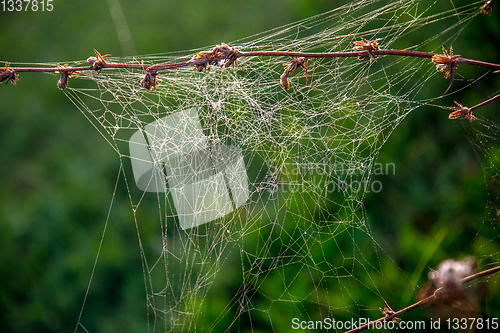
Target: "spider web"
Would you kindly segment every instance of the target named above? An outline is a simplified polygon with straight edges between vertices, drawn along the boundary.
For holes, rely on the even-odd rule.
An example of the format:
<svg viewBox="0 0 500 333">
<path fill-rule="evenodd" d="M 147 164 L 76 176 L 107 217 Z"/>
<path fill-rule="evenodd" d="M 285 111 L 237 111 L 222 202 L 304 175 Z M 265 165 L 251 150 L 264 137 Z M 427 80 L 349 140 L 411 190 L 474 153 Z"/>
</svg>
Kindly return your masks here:
<svg viewBox="0 0 500 333">
<path fill-rule="evenodd" d="M 328 318 L 347 321 L 368 314 L 379 318 L 380 299 L 393 291 L 383 272 L 393 271 L 408 284 L 413 283 L 374 238 L 363 204 L 368 193 L 381 190 L 372 179 L 377 155 L 392 133 L 411 111 L 433 103 L 433 97 L 423 93 L 425 83 L 437 73 L 429 60 L 378 56 L 377 62 L 347 58 L 331 59 L 308 59 L 309 75 L 299 68 L 290 78 L 290 89 L 285 91 L 279 83 L 286 58 L 255 57 L 238 59 L 235 68 L 212 67 L 201 74 L 191 67 L 161 72 L 155 91 L 148 91 L 139 85 L 145 73 L 126 69 L 86 73 L 66 90 L 67 95 L 116 151 L 121 161 L 115 190 L 124 185 L 130 202 L 132 219 L 135 223 L 142 263 L 149 331 L 289 331 L 294 318 L 313 321 Z M 350 51 L 354 41 L 378 39 L 380 47 L 440 52 L 440 45 L 450 45 L 469 21 L 477 15 L 477 3 L 445 10 L 438 1 L 357 1 L 329 12 L 228 44 L 244 51 L 298 51 L 317 52 Z M 187 52 L 108 59 L 113 62 L 144 64 L 187 61 L 196 53 L 211 48 L 201 48 Z M 449 28 L 434 35 L 428 35 L 434 24 L 444 24 Z M 93 305 L 85 301 L 77 330 L 85 327 L 85 308 Z M 212 290 L 224 290 L 224 285 L 233 286 L 236 279 L 239 289 L 229 289 L 222 295 L 214 295 Z M 371 294 L 377 302 L 360 298 L 363 293 Z M 473 136 L 484 155 L 484 141 Z M 149 233 L 155 233 L 159 238 L 153 241 Z"/>
</svg>

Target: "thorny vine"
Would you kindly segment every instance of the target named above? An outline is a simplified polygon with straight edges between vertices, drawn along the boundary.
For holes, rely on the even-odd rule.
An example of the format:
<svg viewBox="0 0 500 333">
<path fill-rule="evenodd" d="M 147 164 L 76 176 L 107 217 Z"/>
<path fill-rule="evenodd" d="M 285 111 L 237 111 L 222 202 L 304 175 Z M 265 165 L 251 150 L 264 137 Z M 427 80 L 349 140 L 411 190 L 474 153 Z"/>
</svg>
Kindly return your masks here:
<svg viewBox="0 0 500 333">
<path fill-rule="evenodd" d="M 445 79 L 450 79 L 450 84 L 443 94 L 444 95 L 449 91 L 453 83 L 455 72 L 459 64 L 463 64 L 492 69 L 496 73 L 500 71 L 500 64 L 492 63 L 464 58 L 459 55 L 453 55 L 453 49 L 450 45 L 449 53 L 443 46 L 443 54 L 408 50 L 380 49 L 377 40 L 369 41 L 363 38 L 359 41 L 353 42 L 355 51 L 347 52 L 320 52 L 316 53 L 306 52 L 262 51 L 240 51 L 240 47 L 232 47 L 222 43 L 216 46 L 210 51 L 199 52 L 188 61 L 184 62 L 149 65 L 105 62 L 108 55 L 103 56 L 94 48 L 95 55 L 86 59 L 90 66 L 70 67 L 66 65 L 53 68 L 19 67 L 9 67 L 8 62 L 0 73 L 0 82 L 5 81 L 14 84 L 18 81 L 18 72 L 55 72 L 62 75 L 57 85 L 60 89 L 65 89 L 68 84 L 68 78 L 74 75 L 83 75 L 80 71 L 94 70 L 98 74 L 104 69 L 115 69 L 122 68 L 143 70 L 145 75 L 139 84 L 144 88 L 150 90 L 156 90 L 158 71 L 193 66 L 200 72 L 207 70 L 212 66 L 216 66 L 225 68 L 234 67 L 238 59 L 242 57 L 257 57 L 261 56 L 278 57 L 291 57 L 292 60 L 284 64 L 285 70 L 280 78 L 280 83 L 285 90 L 289 90 L 290 84 L 288 77 L 300 67 L 305 71 L 307 83 L 308 73 L 307 61 L 313 58 L 335 58 L 356 57 L 360 60 L 370 58 L 370 65 L 378 55 L 389 55 L 410 57 L 427 58 L 436 64 L 436 70 L 443 73 Z M 500 98 L 500 94 L 486 101 L 470 108 L 463 106 L 457 102 L 455 107 L 448 107 L 455 112 L 449 113 L 449 119 L 454 119 L 463 116 L 472 121 L 477 119 L 471 111 Z M 487 15 L 491 12 L 494 0 L 489 0 L 481 8 L 481 12 Z"/>
</svg>

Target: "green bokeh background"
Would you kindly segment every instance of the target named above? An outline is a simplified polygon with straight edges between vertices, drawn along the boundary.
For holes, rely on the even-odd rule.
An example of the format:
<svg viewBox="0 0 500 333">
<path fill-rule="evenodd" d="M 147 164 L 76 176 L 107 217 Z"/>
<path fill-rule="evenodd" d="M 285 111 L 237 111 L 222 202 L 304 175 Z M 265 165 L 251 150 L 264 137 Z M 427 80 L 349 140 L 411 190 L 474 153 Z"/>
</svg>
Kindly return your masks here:
<svg viewBox="0 0 500 333">
<path fill-rule="evenodd" d="M 101 238 L 119 167 L 119 159 L 115 152 L 56 86 L 57 77 L 53 75 L 24 73 L 16 86 L 0 85 L 0 332 L 71 332 L 76 324 Z M 477 155 L 467 138 L 482 126 L 465 120 L 451 121 L 447 119 L 448 110 L 423 106 L 408 116 L 396 130 L 381 151 L 377 162 L 395 164 L 395 173 L 374 177 L 383 183 L 382 193 L 370 193 L 366 199 L 366 213 L 374 238 L 397 264 L 419 287 L 406 283 L 392 288 L 393 294 L 386 298 L 395 310 L 411 303 L 426 279 L 427 267 L 435 267 L 444 259 L 476 255 L 483 264 L 498 262 L 498 223 L 494 220 L 485 221 L 490 210 L 489 199 L 495 203 L 497 186 L 488 175 L 484 175 L 481 163 L 487 163 L 485 154 L 496 153 L 480 151 Z M 241 38 L 332 9 L 349 1 L 266 0 L 230 1 L 169 1 L 53 1 L 53 12 L 0 12 L 0 61 L 64 63 L 92 56 L 92 48 L 117 56 L 158 53 L 204 47 Z M 92 332 L 138 332 L 147 330 L 145 290 L 136 233 L 125 192 L 117 195 L 84 316 Z M 455 53 L 474 59 L 499 62 L 500 29 L 499 8 L 495 8 L 493 15 L 474 19 L 453 44 Z M 467 89 L 438 101 L 438 105 L 451 105 L 454 99 L 470 107 L 498 92 L 498 76 L 490 74 Z M 482 285 L 489 290 L 484 310 L 489 317 L 500 317 L 498 278 L 493 278 L 489 284 Z M 453 89 L 465 86 L 486 71 L 462 66 Z M 493 103 L 475 112 L 497 124 L 500 116 L 498 103 Z M 425 87 L 430 91 L 444 91 L 448 82 L 436 75 Z M 359 303 L 375 309 L 381 305 L 373 294 L 359 295 Z M 425 311 L 417 310 L 403 319 L 422 318 Z M 456 6 L 464 5 L 467 0 L 454 0 Z M 389 270 L 383 282 L 392 281 Z M 233 329 L 247 330 L 242 324 Z M 236 280 L 232 290 L 240 285 Z"/>
</svg>

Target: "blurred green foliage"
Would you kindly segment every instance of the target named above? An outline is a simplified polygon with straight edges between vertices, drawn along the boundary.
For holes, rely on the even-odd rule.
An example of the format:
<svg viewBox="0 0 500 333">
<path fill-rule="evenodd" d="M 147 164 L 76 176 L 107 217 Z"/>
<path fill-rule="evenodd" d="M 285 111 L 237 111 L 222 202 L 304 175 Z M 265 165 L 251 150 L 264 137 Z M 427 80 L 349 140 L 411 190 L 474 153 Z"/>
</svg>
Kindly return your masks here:
<svg viewBox="0 0 500 333">
<path fill-rule="evenodd" d="M 75 327 L 95 260 L 118 173 L 119 160 L 114 151 L 56 86 L 58 76 L 24 73 L 16 86 L 0 85 L 0 332 L 69 332 Z M 402 273 L 387 270 L 372 283 L 388 294 L 386 300 L 396 309 L 409 305 L 426 279 L 427 267 L 435 267 L 444 259 L 475 255 L 485 263 L 498 259 L 498 233 L 485 218 L 489 216 L 489 201 L 496 205 L 496 185 L 489 174 L 484 175 L 481 163 L 488 167 L 488 158 L 497 151 L 475 151 L 467 138 L 473 136 L 479 125 L 465 121 L 449 121 L 445 110 L 429 106 L 420 108 L 405 119 L 382 148 L 377 163 L 395 163 L 395 172 L 373 177 L 383 183 L 383 192 L 367 194 L 366 213 L 372 235 L 381 248 L 416 285 L 392 278 Z M 67 62 L 92 56 L 92 48 L 117 56 L 158 53 L 195 48 L 231 41 L 332 9 L 348 1 L 265 0 L 233 1 L 90 1 L 54 1 L 53 12 L 0 12 L 0 60 L 20 62 Z M 136 231 L 123 182 L 119 182 L 113 208 L 83 316 L 90 332 L 120 331 L 125 332 L 145 331 L 147 326 L 144 281 Z M 492 15 L 474 19 L 453 43 L 455 53 L 474 59 L 497 62 L 500 37 L 499 8 L 495 8 Z M 438 101 L 438 105 L 451 105 L 454 98 L 471 107 L 498 91 L 498 76 L 489 75 L 459 93 Z M 242 270 L 225 269 L 220 280 L 216 279 L 212 288 L 221 297 L 208 299 L 207 309 L 226 305 L 239 287 Z M 252 318 L 255 331 L 267 331 L 271 316 L 277 332 L 288 331 L 295 309 L 291 303 Z M 500 303 L 497 283 L 490 283 L 484 311 L 491 317 L 500 317 Z M 486 71 L 461 65 L 453 90 L 458 90 Z M 362 295 L 354 288 L 348 291 L 369 311 L 383 305 L 373 294 Z M 159 231 L 141 225 L 148 252 L 157 250 Z M 425 87 L 428 92 L 445 91 L 448 82 L 436 75 Z M 476 111 L 497 124 L 499 106 L 495 103 Z M 131 38 L 119 40 L 117 28 L 129 28 Z M 248 319 L 242 316 L 235 328 L 245 332 Z M 232 318 L 223 318 L 216 328 L 221 331 L 230 324 Z M 341 307 L 349 306 L 333 296 L 328 302 Z M 422 310 L 408 314 L 404 319 L 421 318 Z M 205 321 L 210 322 L 216 316 L 208 310 Z M 453 0 L 454 5 L 462 5 L 466 0 Z M 420 261 L 423 271 L 414 272 Z M 147 214 L 147 206 L 137 214 Z M 420 41 L 406 41 L 409 46 Z M 432 248 L 438 238 L 441 243 Z"/>
</svg>

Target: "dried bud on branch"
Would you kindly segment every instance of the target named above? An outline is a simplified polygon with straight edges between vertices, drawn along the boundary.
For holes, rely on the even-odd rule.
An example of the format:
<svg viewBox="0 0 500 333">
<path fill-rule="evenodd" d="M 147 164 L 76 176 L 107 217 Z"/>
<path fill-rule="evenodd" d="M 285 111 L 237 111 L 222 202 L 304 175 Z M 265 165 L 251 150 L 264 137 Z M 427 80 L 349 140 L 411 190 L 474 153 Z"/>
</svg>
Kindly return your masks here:
<svg viewBox="0 0 500 333">
<path fill-rule="evenodd" d="M 370 58 L 370 63 L 372 63 L 372 61 L 376 61 L 375 56 L 373 53 L 374 50 L 379 50 L 379 46 L 377 42 L 378 39 L 372 40 L 374 41 L 369 41 L 363 38 L 361 39 L 363 40 L 359 41 L 353 42 L 354 46 L 353 49 L 355 50 L 362 51 L 366 51 L 368 55 Z M 360 60 L 364 60 L 367 56 L 359 56 L 358 59 Z"/>
<path fill-rule="evenodd" d="M 105 60 L 104 59 L 109 56 L 111 55 L 109 54 L 103 56 L 94 48 L 95 54 L 96 52 L 96 57 L 91 57 L 87 59 L 87 63 L 88 62 L 92 64 L 92 69 L 96 71 L 99 74 L 101 70 L 106 64 Z"/>
<path fill-rule="evenodd" d="M 469 119 L 470 121 L 479 119 L 472 114 L 472 109 L 464 106 L 455 101 L 454 102 L 456 105 L 456 107 L 448 107 L 448 109 L 453 110 L 455 111 L 449 114 L 449 119 L 455 119 L 460 117 L 463 116 Z"/>
<path fill-rule="evenodd" d="M 379 308 L 382 313 L 385 317 L 388 317 L 394 315 L 396 312 L 392 310 L 392 309 L 384 299 L 383 298 L 384 305 L 385 303 L 384 309 L 380 308 Z M 397 317 L 394 317 L 390 320 L 393 322 L 397 323 L 401 321 L 401 319 Z"/>
<path fill-rule="evenodd" d="M 94 56 L 89 57 L 87 58 L 87 62 L 91 65 L 93 65 L 97 60 L 98 59 Z"/>
<path fill-rule="evenodd" d="M 58 88 L 62 90 L 64 90 L 67 86 L 68 82 L 68 78 L 75 74 L 82 75 L 84 74 L 77 71 L 70 70 L 66 70 L 64 69 L 68 67 L 68 64 L 66 64 L 62 66 L 58 65 L 58 70 L 57 72 L 61 74 L 61 76 L 57 84 Z"/>
<path fill-rule="evenodd" d="M 495 0 L 485 0 L 485 2 L 480 8 L 480 12 L 484 14 L 484 15 L 489 14 L 491 14 Z"/>
<path fill-rule="evenodd" d="M 209 68 L 208 65 L 213 65 L 226 68 L 230 66 L 234 66 L 238 56 L 238 50 L 234 47 L 230 47 L 224 43 L 221 43 L 221 45 L 218 45 L 211 51 L 200 52 L 193 57 L 191 61 L 193 61 L 195 66 L 200 72 L 204 70 Z"/>
<path fill-rule="evenodd" d="M 150 66 L 146 69 L 146 73 L 144 77 L 140 82 L 141 86 L 149 90 L 156 90 L 157 79 L 156 78 L 158 74 L 158 72 Z"/>
<path fill-rule="evenodd" d="M 444 47 L 442 47 L 443 53 L 442 55 L 438 54 L 434 55 L 431 60 L 436 64 L 436 70 L 440 72 L 444 72 L 444 78 L 448 78 L 451 74 L 452 76 L 454 71 L 457 67 L 458 63 L 457 59 L 461 56 L 457 55 L 453 55 L 453 49 L 450 45 L 450 53 L 448 53 Z"/>
<path fill-rule="evenodd" d="M 280 80 L 282 85 L 285 90 L 289 90 L 289 85 L 288 76 L 291 74 L 299 67 L 303 68 L 306 74 L 306 84 L 308 79 L 307 58 L 305 57 L 293 57 L 292 56 L 293 60 L 282 65 L 286 66 L 284 73 L 281 76 Z"/>
<path fill-rule="evenodd" d="M 449 54 L 443 46 L 442 49 L 444 54 L 436 54 L 431 58 L 432 62 L 436 63 L 436 71 L 443 72 L 445 80 L 450 76 L 450 83 L 446 91 L 442 94 L 444 95 L 448 92 L 451 87 L 453 83 L 454 77 L 454 72 L 458 65 L 458 60 L 460 57 L 460 55 L 453 55 L 453 49 L 451 45 Z"/>
<path fill-rule="evenodd" d="M 146 72 L 140 84 L 146 89 L 154 90 L 156 86 L 158 73 L 164 70 L 194 66 L 200 71 L 207 69 L 212 65 L 223 67 L 235 66 L 237 59 L 241 57 L 291 57 L 292 60 L 284 64 L 286 68 L 280 79 L 281 84 L 286 91 L 290 86 L 288 78 L 299 66 L 305 70 L 307 84 L 308 76 L 307 60 L 311 58 L 334 58 L 357 57 L 362 60 L 370 56 L 370 62 L 374 61 L 376 55 L 386 55 L 425 58 L 432 59 L 438 71 L 443 72 L 445 78 L 451 77 L 450 84 L 445 93 L 452 87 L 454 72 L 459 63 L 491 69 L 496 73 L 500 72 L 500 64 L 491 63 L 465 58 L 452 54 L 452 47 L 449 53 L 443 48 L 443 54 L 438 54 L 409 50 L 402 50 L 380 49 L 377 40 L 370 41 L 363 39 L 354 43 L 354 48 L 358 52 L 298 52 L 276 51 L 239 51 L 239 47 L 231 47 L 223 43 L 215 47 L 210 51 L 200 52 L 187 61 L 182 62 L 151 65 L 146 68 L 144 64 L 128 63 L 109 63 L 104 60 L 110 54 L 102 56 L 98 51 L 94 49 L 95 55 L 86 59 L 89 66 L 69 67 L 65 66 L 49 67 L 45 68 L 37 67 L 21 67 L 9 68 L 7 62 L 4 69 L 0 71 L 0 82 L 7 80 L 15 84 L 18 78 L 17 73 L 24 72 L 53 72 L 60 73 L 61 77 L 58 83 L 59 89 L 66 89 L 69 76 L 82 73 L 76 71 L 95 70 L 98 74 L 103 69 L 109 70 L 122 68 L 142 70 Z M 449 117 L 453 119 L 463 115 L 471 120 L 476 119 L 470 112 L 499 98 L 500 94 L 468 109 L 464 107 L 452 108 L 455 112 L 451 113 Z M 494 0 L 486 3 L 491 6 Z"/>
<path fill-rule="evenodd" d="M 7 79 L 7 83 L 10 82 L 14 85 L 15 85 L 19 77 L 14 69 L 8 67 L 8 63 L 7 62 L 3 70 L 0 74 L 0 82 L 2 82 Z"/>
</svg>

